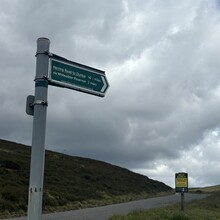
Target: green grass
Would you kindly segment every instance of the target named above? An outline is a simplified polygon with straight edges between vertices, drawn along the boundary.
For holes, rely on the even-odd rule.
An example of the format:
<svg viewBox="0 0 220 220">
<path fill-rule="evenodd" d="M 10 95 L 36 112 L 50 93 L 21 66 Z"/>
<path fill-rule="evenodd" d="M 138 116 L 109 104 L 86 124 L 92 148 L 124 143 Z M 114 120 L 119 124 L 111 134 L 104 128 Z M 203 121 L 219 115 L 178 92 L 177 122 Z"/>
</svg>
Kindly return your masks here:
<svg viewBox="0 0 220 220">
<path fill-rule="evenodd" d="M 144 211 L 134 212 L 129 214 L 125 216 L 115 216 L 109 219 L 110 220 L 165 220 L 219 220 L 220 218 L 220 192 L 215 192 L 215 193 L 208 197 L 204 199 L 200 200 L 195 200 L 189 203 L 187 203 L 186 202 L 184 211 L 180 211 L 180 204 L 164 207 L 166 208 L 160 208 L 152 209 L 148 211 Z"/>
<path fill-rule="evenodd" d="M 145 198 L 152 197 L 160 193 L 170 192 L 171 188 L 160 182 L 152 180 L 145 176 L 134 173 L 126 169 L 103 162 L 86 158 L 73 157 L 58 153 L 46 151 L 45 156 L 45 171 L 44 184 L 43 207 L 44 212 L 61 211 L 86 207 L 90 207 L 128 201 Z M 7 141 L 0 140 L 0 217 L 5 217 L 26 215 L 27 210 L 28 198 L 29 172 L 31 147 Z"/>
</svg>

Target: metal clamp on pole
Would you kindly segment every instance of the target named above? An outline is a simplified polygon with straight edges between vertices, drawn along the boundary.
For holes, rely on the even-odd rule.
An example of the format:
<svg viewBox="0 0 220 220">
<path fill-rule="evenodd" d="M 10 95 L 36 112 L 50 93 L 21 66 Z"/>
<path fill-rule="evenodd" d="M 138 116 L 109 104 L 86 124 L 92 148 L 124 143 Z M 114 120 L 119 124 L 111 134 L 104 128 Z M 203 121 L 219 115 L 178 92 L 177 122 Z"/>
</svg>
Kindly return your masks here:
<svg viewBox="0 0 220 220">
<path fill-rule="evenodd" d="M 48 82 L 49 77 L 45 76 L 41 77 L 35 77 L 34 81 L 36 82 L 38 80 L 47 80 Z"/>
<path fill-rule="evenodd" d="M 42 54 L 47 55 L 50 57 L 54 56 L 53 55 L 53 54 L 47 51 L 41 52 L 37 51 L 35 55 L 36 58 L 38 54 Z"/>
<path fill-rule="evenodd" d="M 39 105 L 48 106 L 48 101 L 44 100 L 35 100 L 35 96 L 30 95 L 27 97 L 26 104 L 26 113 L 29 115 L 33 116 L 34 114 L 34 107 L 35 105 Z"/>
<path fill-rule="evenodd" d="M 44 100 L 35 100 L 30 106 L 30 107 L 34 107 L 35 105 L 39 105 L 48 106 L 48 101 Z"/>
<path fill-rule="evenodd" d="M 48 77 L 47 76 L 43 76 L 41 77 L 37 77 L 34 79 L 35 83 L 35 87 L 43 87 L 48 88 Z"/>
</svg>

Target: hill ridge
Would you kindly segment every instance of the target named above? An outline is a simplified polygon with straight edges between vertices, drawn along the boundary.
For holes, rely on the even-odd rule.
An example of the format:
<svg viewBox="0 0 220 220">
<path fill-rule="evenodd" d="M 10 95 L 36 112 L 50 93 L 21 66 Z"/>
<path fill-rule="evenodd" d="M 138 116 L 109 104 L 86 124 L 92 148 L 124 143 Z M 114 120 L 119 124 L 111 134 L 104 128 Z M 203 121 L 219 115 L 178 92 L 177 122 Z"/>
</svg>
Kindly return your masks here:
<svg viewBox="0 0 220 220">
<path fill-rule="evenodd" d="M 152 196 L 159 193 L 171 191 L 171 188 L 163 183 L 149 178 L 141 174 L 135 173 L 127 169 L 106 162 L 93 159 L 67 155 L 47 150 L 46 149 L 45 155 L 44 197 L 43 206 L 45 211 L 49 211 L 65 210 L 102 205 L 110 204 L 110 203 L 127 201 L 136 198 L 140 198 Z M 13 212 L 18 213 L 23 213 L 27 212 L 30 161 L 31 147 L 26 145 L 21 144 L 10 141 L 0 139 L 0 212 L 3 216 Z"/>
</svg>

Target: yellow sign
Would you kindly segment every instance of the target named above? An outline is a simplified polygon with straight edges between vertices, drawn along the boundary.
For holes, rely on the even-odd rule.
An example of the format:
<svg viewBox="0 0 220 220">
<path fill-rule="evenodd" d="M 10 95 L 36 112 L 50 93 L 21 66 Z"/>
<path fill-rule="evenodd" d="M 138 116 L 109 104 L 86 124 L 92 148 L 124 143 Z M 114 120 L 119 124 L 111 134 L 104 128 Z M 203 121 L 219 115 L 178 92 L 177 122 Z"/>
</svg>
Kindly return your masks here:
<svg viewBox="0 0 220 220">
<path fill-rule="evenodd" d="M 176 173 L 175 176 L 175 180 L 176 192 L 187 192 L 188 190 L 188 174 L 186 173 Z"/>
<path fill-rule="evenodd" d="M 176 187 L 182 188 L 185 187 L 183 188 L 188 187 L 188 179 L 186 178 L 176 178 Z"/>
</svg>

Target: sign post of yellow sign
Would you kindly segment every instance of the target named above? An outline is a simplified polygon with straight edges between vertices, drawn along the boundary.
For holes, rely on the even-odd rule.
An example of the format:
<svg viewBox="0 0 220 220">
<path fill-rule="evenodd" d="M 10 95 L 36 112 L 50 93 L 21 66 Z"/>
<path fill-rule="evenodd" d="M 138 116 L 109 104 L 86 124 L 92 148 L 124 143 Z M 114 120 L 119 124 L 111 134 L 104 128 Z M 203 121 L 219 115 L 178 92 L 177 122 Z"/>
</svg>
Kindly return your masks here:
<svg viewBox="0 0 220 220">
<path fill-rule="evenodd" d="M 189 174 L 181 172 L 183 173 L 176 173 L 175 176 L 175 191 L 179 193 L 181 193 L 181 209 L 183 212 L 184 208 L 184 193 L 187 192 L 188 192 L 188 175 Z"/>
<path fill-rule="evenodd" d="M 188 192 L 188 174 L 186 173 L 176 173 L 175 176 L 175 191 L 180 193 L 181 191 L 181 193 Z"/>
</svg>

